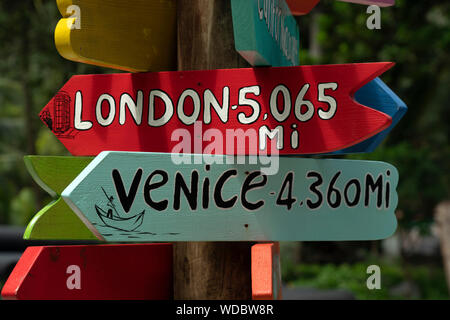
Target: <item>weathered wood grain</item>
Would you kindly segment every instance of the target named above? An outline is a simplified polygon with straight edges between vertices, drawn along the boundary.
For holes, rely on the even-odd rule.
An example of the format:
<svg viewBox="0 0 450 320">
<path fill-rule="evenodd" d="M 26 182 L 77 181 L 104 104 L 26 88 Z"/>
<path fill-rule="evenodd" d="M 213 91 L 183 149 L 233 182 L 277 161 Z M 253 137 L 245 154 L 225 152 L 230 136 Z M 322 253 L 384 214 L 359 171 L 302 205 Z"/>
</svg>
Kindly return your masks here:
<svg viewBox="0 0 450 320">
<path fill-rule="evenodd" d="M 186 242 L 174 243 L 174 299 L 251 299 L 251 243 Z M 232 25 L 231 6 L 230 1 L 210 0 L 177 0 L 177 16 L 178 26 L 177 37 L 178 59 L 178 70 L 199 70 L 223 68 L 237 68 L 248 67 L 248 63 L 235 51 Z"/>
</svg>

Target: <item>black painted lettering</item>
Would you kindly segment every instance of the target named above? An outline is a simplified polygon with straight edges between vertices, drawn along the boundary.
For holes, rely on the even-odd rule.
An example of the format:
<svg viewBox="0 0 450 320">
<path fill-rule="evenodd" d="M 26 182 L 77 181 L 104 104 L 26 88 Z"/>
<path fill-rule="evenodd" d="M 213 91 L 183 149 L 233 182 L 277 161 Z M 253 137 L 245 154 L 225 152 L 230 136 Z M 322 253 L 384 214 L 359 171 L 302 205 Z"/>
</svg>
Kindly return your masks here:
<svg viewBox="0 0 450 320">
<path fill-rule="evenodd" d="M 225 171 L 218 179 L 214 189 L 214 200 L 218 208 L 223 208 L 225 209 L 233 207 L 237 200 L 237 196 L 232 197 L 231 199 L 225 200 L 224 200 L 222 196 L 222 192 L 223 186 L 227 180 L 233 176 L 237 176 L 237 170 L 235 169 L 231 169 L 226 171 Z"/>
<path fill-rule="evenodd" d="M 277 198 L 276 203 L 278 205 L 285 205 L 289 211 L 292 207 L 295 202 L 296 202 L 296 198 L 293 198 L 292 195 L 294 177 L 294 173 L 293 172 L 289 172 L 286 176 L 284 180 Z M 287 196 L 286 198 L 282 198 L 283 195 L 286 189 L 287 187 Z"/>
<path fill-rule="evenodd" d="M 351 179 L 346 185 L 344 189 L 344 195 L 345 201 L 348 207 L 352 207 L 356 206 L 359 202 L 361 194 L 361 185 L 358 179 Z M 349 190 L 352 185 L 356 186 L 355 187 L 355 194 L 353 200 L 351 201 L 349 197 Z"/>
<path fill-rule="evenodd" d="M 323 196 L 321 192 L 318 188 L 323 182 L 323 179 L 320 173 L 312 171 L 307 173 L 307 178 L 314 178 L 317 180 L 309 187 L 310 191 L 317 195 L 317 200 L 316 202 L 310 201 L 312 200 L 308 198 L 306 201 L 307 206 L 311 209 L 316 209 L 321 206 L 323 200 Z"/>
<path fill-rule="evenodd" d="M 154 170 L 148 177 L 144 186 L 144 199 L 147 204 L 155 210 L 160 211 L 167 209 L 168 205 L 168 201 L 167 199 L 156 202 L 152 200 L 151 195 L 151 191 L 158 188 L 162 186 L 168 182 L 168 172 L 161 170 Z M 153 183 L 152 184 L 152 180 L 156 175 L 160 175 L 161 179 L 160 181 Z"/>
<path fill-rule="evenodd" d="M 129 191 L 128 193 L 126 192 L 120 172 L 116 169 L 112 170 L 112 175 L 115 188 L 121 204 L 125 212 L 128 213 L 133 203 L 140 183 L 142 176 L 143 171 L 140 167 L 135 174 Z"/>
<path fill-rule="evenodd" d="M 178 171 L 175 176 L 174 193 L 174 202 L 173 206 L 174 210 L 180 210 L 181 195 L 181 191 L 183 191 L 185 197 L 188 202 L 191 209 L 194 210 L 197 208 L 198 184 L 199 179 L 199 175 L 197 171 L 193 170 L 191 174 L 191 178 L 190 189 L 188 187 L 184 179 L 183 175 Z"/>
<path fill-rule="evenodd" d="M 247 176 L 242 186 L 241 195 L 241 200 L 242 204 L 246 209 L 251 210 L 256 210 L 260 208 L 260 207 L 264 205 L 264 201 L 262 200 L 258 200 L 257 202 L 253 203 L 248 201 L 246 197 L 247 192 L 251 190 L 256 188 L 260 188 L 266 185 L 268 180 L 266 175 L 262 175 L 260 171 L 255 171 L 247 175 Z M 262 180 L 260 182 L 252 183 L 252 179 L 253 180 L 259 176 L 262 176 Z"/>
<path fill-rule="evenodd" d="M 327 201 L 330 207 L 334 209 L 340 206 L 341 200 L 342 196 L 341 198 L 340 190 L 335 187 L 336 182 L 341 173 L 340 171 L 336 173 L 330 182 L 327 192 Z M 334 202 L 333 199 L 333 193 L 334 195 Z"/>
<path fill-rule="evenodd" d="M 202 193 L 202 208 L 204 209 L 208 209 L 209 205 L 209 194 L 210 182 L 208 178 L 205 178 L 204 182 L 203 180 Z"/>
<path fill-rule="evenodd" d="M 383 184 L 383 179 L 382 174 L 379 175 L 376 181 L 374 181 L 372 176 L 369 174 L 366 175 L 365 192 L 365 207 L 369 206 L 370 200 L 370 191 L 373 192 L 377 192 L 377 208 L 379 208 L 382 206 Z"/>
<path fill-rule="evenodd" d="M 386 184 L 385 193 L 385 204 L 387 210 L 390 206 L 390 185 L 389 180 Z"/>
</svg>

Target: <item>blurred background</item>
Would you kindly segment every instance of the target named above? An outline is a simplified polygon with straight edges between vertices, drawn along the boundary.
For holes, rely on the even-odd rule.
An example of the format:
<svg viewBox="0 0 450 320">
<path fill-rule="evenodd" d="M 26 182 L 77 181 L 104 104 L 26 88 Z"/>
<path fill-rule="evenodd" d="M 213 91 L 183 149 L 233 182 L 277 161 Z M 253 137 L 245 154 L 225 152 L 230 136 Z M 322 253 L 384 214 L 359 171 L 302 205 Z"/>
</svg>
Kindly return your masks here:
<svg viewBox="0 0 450 320">
<path fill-rule="evenodd" d="M 366 26 L 367 19 L 366 6 L 330 0 L 322 0 L 310 14 L 296 18 L 300 27 L 301 65 L 387 61 L 396 62 L 395 67 L 382 75 L 382 79 L 408 106 L 409 110 L 384 143 L 374 153 L 345 156 L 352 159 L 378 160 L 390 163 L 398 168 L 400 176 L 398 189 L 399 202 L 396 214 L 399 222 L 399 228 L 394 236 L 383 241 L 361 242 L 323 242 L 281 243 L 282 274 L 286 295 L 294 297 L 299 292 L 310 298 L 402 299 L 449 299 L 449 294 L 442 255 L 438 224 L 434 221 L 437 205 L 448 208 L 450 181 L 449 111 L 450 93 L 450 2 L 437 0 L 419 1 L 396 0 L 396 6 L 381 9 L 381 29 L 369 30 Z M 64 60 L 58 53 L 53 42 L 53 32 L 60 17 L 55 1 L 12 1 L 0 0 L 0 227 L 12 226 L 10 234 L 19 234 L 38 210 L 51 201 L 50 197 L 33 182 L 25 167 L 23 155 L 69 155 L 65 148 L 39 120 L 38 113 L 73 74 L 119 72 Z M 0 245 L 0 288 L 6 279 L 20 254 L 9 250 L 6 242 Z M 378 265 L 381 270 L 381 290 L 367 290 L 366 281 L 369 276 L 366 271 L 368 265 Z M 7 239 L 7 231 L 3 231 L 0 240 Z"/>
</svg>

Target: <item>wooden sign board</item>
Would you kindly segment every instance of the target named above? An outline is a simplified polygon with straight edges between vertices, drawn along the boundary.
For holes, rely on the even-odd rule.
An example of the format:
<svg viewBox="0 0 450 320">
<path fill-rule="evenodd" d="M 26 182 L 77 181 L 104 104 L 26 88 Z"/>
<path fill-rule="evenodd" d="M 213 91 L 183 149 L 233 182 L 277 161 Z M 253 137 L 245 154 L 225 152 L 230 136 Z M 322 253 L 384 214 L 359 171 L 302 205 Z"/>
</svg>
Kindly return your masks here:
<svg viewBox="0 0 450 320">
<path fill-rule="evenodd" d="M 253 66 L 299 66 L 299 51 L 300 47 L 299 30 L 297 23 L 284 0 L 263 1 L 253 0 L 242 1 L 240 0 L 231 0 L 233 26 L 234 34 L 235 47 L 239 54 Z"/>
<path fill-rule="evenodd" d="M 392 119 L 388 115 L 357 103 L 352 97 L 355 91 L 391 67 L 393 63 L 364 63 L 354 64 L 290 67 L 277 67 L 174 72 L 74 76 L 46 106 L 40 113 L 40 117 L 72 154 L 79 156 L 94 156 L 103 150 L 124 151 L 256 155 L 263 152 L 285 154 L 307 154 L 328 153 L 351 146 L 367 139 L 390 126 Z"/>
<path fill-rule="evenodd" d="M 394 212 L 398 199 L 395 191 L 398 180 L 397 169 L 384 162 L 340 160 L 322 160 L 288 157 L 259 158 L 255 157 L 234 157 L 210 155 L 169 154 L 117 152 L 101 152 L 62 193 L 62 197 L 88 227 L 100 240 L 145 242 L 152 241 L 318 241 L 375 240 L 386 238 L 395 231 L 397 224 Z"/>
<path fill-rule="evenodd" d="M 35 215 L 26 228 L 23 239 L 34 240 L 42 239 L 47 240 L 95 240 L 97 239 L 72 210 L 67 205 L 60 196 L 62 192 L 81 172 L 93 159 L 89 157 L 56 157 L 34 156 L 26 156 L 24 159 L 27 169 L 37 184 L 55 198 L 55 200 L 43 208 Z"/>
<path fill-rule="evenodd" d="M 166 300 L 172 298 L 172 244 L 128 244 L 126 245 L 104 245 L 28 247 L 13 270 L 3 288 L 1 294 L 3 299 L 18 300 Z"/>
<path fill-rule="evenodd" d="M 280 260 L 280 251 L 279 242 L 267 243 L 256 244 L 252 246 L 251 251 L 252 294 L 253 300 L 281 300 L 282 296 L 282 286 Z"/>
<path fill-rule="evenodd" d="M 308 13 L 318 4 L 320 0 L 286 0 L 287 3 L 293 15 L 304 15 Z"/>
<path fill-rule="evenodd" d="M 176 0 L 170 0 L 76 0 L 56 0 L 60 12 L 63 17 L 58 23 L 55 30 L 55 42 L 57 50 L 64 58 L 75 61 L 85 63 L 133 72 L 169 70 L 174 70 L 176 66 Z"/>
</svg>

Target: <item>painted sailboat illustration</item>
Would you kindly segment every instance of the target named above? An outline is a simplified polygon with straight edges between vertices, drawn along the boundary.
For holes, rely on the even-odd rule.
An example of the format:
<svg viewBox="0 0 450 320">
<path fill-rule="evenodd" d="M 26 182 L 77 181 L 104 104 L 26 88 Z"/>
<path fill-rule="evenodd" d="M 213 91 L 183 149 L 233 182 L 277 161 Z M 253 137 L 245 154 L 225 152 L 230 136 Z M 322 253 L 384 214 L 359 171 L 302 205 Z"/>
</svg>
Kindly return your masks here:
<svg viewBox="0 0 450 320">
<path fill-rule="evenodd" d="M 119 215 L 113 202 L 114 201 L 114 197 L 108 195 L 102 187 L 104 193 L 108 200 L 108 205 L 109 209 L 105 210 L 99 206 L 95 204 L 95 209 L 97 214 L 100 219 L 106 226 L 122 231 L 132 232 L 139 228 L 142 224 L 144 218 L 145 210 L 138 214 L 134 215 L 130 217 L 122 217 Z"/>
</svg>

